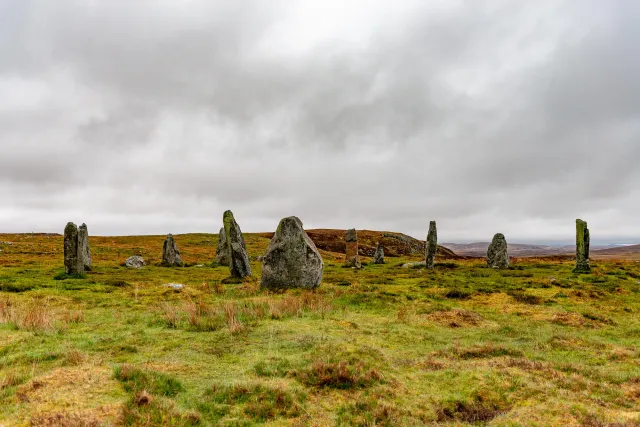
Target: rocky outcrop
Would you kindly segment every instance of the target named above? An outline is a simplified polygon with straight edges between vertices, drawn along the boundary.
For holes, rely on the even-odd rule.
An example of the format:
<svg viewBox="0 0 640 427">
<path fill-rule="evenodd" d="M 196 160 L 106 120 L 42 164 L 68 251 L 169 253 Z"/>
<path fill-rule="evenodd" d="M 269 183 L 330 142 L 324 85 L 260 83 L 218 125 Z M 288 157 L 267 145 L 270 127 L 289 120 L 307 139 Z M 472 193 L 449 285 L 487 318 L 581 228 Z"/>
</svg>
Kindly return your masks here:
<svg viewBox="0 0 640 427">
<path fill-rule="evenodd" d="M 229 261 L 228 250 L 226 235 L 224 227 L 222 227 L 219 232 L 219 238 L 218 245 L 216 251 L 216 256 L 215 260 L 217 264 L 222 265 L 229 265 Z"/>
<path fill-rule="evenodd" d="M 576 266 L 573 272 L 582 273 L 587 273 L 591 271 L 589 256 L 590 236 L 589 230 L 587 226 L 587 222 L 577 219 L 576 222 Z"/>
<path fill-rule="evenodd" d="M 345 266 L 355 268 L 361 268 L 361 263 L 359 259 L 357 233 L 355 229 L 348 229 L 345 233 Z"/>
<path fill-rule="evenodd" d="M 184 266 L 176 243 L 174 238 L 172 234 L 168 234 L 164 243 L 163 247 L 162 260 L 161 265 L 171 267 L 177 267 Z"/>
<path fill-rule="evenodd" d="M 240 228 L 235 220 L 232 212 L 229 210 L 223 214 L 223 221 L 226 240 L 227 238 L 227 248 L 229 259 L 229 264 L 230 274 L 232 277 L 239 278 L 250 276 L 252 273 L 244 239 Z"/>
<path fill-rule="evenodd" d="M 434 263 L 435 257 L 437 250 L 437 230 L 435 221 L 430 221 L 429 229 L 426 241 L 426 255 L 425 259 L 426 263 L 426 268 L 430 269 L 434 269 Z"/>
<path fill-rule="evenodd" d="M 302 222 L 297 217 L 293 216 L 281 220 L 263 258 L 262 276 L 260 284 L 262 288 L 271 289 L 304 288 L 310 289 L 315 288 L 320 284 L 324 268 L 324 264 L 322 258 L 313 242 L 304 231 Z"/>
<path fill-rule="evenodd" d="M 373 263 L 376 264 L 383 264 L 385 263 L 384 258 L 384 251 L 383 247 L 379 244 L 378 244 L 374 253 L 373 259 Z"/>
<path fill-rule="evenodd" d="M 497 233 L 494 237 L 488 249 L 487 254 L 487 263 L 490 268 L 505 269 L 509 267 L 509 260 L 507 243 L 505 237 L 502 233 Z"/>
</svg>

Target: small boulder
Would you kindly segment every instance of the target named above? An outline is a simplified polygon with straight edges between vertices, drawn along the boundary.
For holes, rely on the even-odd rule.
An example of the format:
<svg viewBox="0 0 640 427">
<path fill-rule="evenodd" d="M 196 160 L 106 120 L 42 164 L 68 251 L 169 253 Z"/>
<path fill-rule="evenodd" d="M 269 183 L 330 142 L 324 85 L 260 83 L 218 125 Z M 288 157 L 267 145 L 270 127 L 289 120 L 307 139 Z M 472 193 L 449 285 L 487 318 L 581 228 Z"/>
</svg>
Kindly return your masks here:
<svg viewBox="0 0 640 427">
<path fill-rule="evenodd" d="M 163 285 L 163 286 L 168 287 L 176 291 L 179 291 L 183 289 L 184 287 L 184 285 L 183 284 L 175 283 L 168 283 Z"/>
<path fill-rule="evenodd" d="M 263 261 L 261 284 L 261 288 L 272 289 L 303 288 L 309 289 L 316 288 L 320 283 L 323 275 L 324 265 L 322 258 L 315 245 L 303 229 L 303 225 L 299 218 L 292 216 L 281 220 L 265 254 Z"/>
<path fill-rule="evenodd" d="M 223 214 L 223 220 L 225 235 L 227 242 L 227 248 L 229 259 L 229 264 L 230 274 L 232 277 L 239 278 L 251 276 L 252 272 L 248 255 L 246 249 L 245 242 L 240 228 L 235 220 L 232 212 L 229 210 Z"/>
<path fill-rule="evenodd" d="M 147 264 L 143 258 L 143 257 L 136 255 L 128 257 L 125 261 L 125 266 L 131 268 L 140 268 Z"/>
<path fill-rule="evenodd" d="M 502 233 L 497 233 L 494 237 L 491 243 L 488 248 L 487 255 L 487 263 L 490 268 L 505 269 L 509 267 L 509 260 L 507 243 L 505 237 Z"/>
<path fill-rule="evenodd" d="M 378 243 L 374 253 L 373 259 L 373 263 L 376 264 L 383 264 L 385 263 L 384 258 L 384 250 L 382 246 Z"/>
<path fill-rule="evenodd" d="M 229 265 L 228 247 L 227 242 L 226 235 L 224 227 L 222 227 L 219 232 L 219 238 L 218 245 L 216 251 L 216 256 L 215 260 L 217 264 L 222 265 Z"/>
<path fill-rule="evenodd" d="M 171 266 L 169 267 L 178 266 L 176 267 L 184 266 L 182 260 L 174 238 L 173 238 L 172 234 L 168 234 L 163 246 L 162 262 L 161 263 L 162 266 Z"/>
</svg>

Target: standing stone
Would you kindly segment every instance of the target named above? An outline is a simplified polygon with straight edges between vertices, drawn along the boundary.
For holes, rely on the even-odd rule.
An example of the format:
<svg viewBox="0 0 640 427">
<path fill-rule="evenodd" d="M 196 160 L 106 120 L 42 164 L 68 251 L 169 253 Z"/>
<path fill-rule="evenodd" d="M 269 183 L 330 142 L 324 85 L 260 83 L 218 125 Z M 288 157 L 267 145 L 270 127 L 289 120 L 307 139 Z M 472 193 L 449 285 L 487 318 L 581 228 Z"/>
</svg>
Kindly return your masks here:
<svg viewBox="0 0 640 427">
<path fill-rule="evenodd" d="M 91 271 L 92 267 L 92 261 L 89 243 L 88 240 L 88 230 L 86 224 L 83 223 L 78 229 L 78 241 L 79 249 L 83 255 L 84 269 L 87 271 Z"/>
<path fill-rule="evenodd" d="M 161 265 L 166 266 L 183 266 L 182 260 L 178 249 L 175 241 L 172 234 L 168 234 L 163 246 L 162 262 Z"/>
<path fill-rule="evenodd" d="M 346 255 L 345 266 L 348 267 L 361 268 L 361 264 L 359 259 L 357 234 L 355 229 L 348 229 L 345 233 Z"/>
<path fill-rule="evenodd" d="M 222 227 L 219 232 L 219 240 L 218 245 L 216 251 L 216 256 L 215 260 L 217 264 L 222 265 L 229 265 L 229 260 L 227 242 L 226 235 L 224 227 Z"/>
<path fill-rule="evenodd" d="M 70 275 L 75 274 L 84 274 L 84 259 L 82 252 L 79 247 L 78 240 L 78 227 L 73 223 L 69 221 L 64 230 L 64 257 L 65 273 Z"/>
<path fill-rule="evenodd" d="M 373 258 L 373 263 L 376 264 L 383 264 L 385 263 L 384 258 L 384 250 L 382 246 L 378 243 L 375 250 Z"/>
<path fill-rule="evenodd" d="M 240 228 L 235 220 L 232 212 L 229 210 L 224 212 L 223 219 L 224 228 L 227 242 L 227 250 L 229 261 L 230 274 L 232 277 L 241 278 L 247 276 L 251 276 L 252 273 L 248 255 L 246 249 L 245 242 Z"/>
<path fill-rule="evenodd" d="M 487 263 L 490 268 L 505 269 L 509 267 L 509 260 L 507 243 L 505 237 L 502 233 L 497 233 L 493 238 L 491 243 L 488 248 L 487 255 Z"/>
<path fill-rule="evenodd" d="M 577 219 L 576 222 L 576 266 L 573 272 L 584 273 L 590 272 L 589 250 L 590 242 L 590 235 L 587 226 L 587 222 Z"/>
<path fill-rule="evenodd" d="M 426 241 L 426 268 L 430 269 L 434 269 L 434 262 L 437 249 L 437 230 L 435 221 L 430 221 L 429 229 Z"/>
<path fill-rule="evenodd" d="M 311 289 L 319 286 L 323 274 L 324 264 L 321 256 L 312 240 L 307 235 L 299 218 L 292 216 L 281 220 L 263 258 L 262 276 L 260 286 L 267 289 L 306 288 Z"/>
</svg>

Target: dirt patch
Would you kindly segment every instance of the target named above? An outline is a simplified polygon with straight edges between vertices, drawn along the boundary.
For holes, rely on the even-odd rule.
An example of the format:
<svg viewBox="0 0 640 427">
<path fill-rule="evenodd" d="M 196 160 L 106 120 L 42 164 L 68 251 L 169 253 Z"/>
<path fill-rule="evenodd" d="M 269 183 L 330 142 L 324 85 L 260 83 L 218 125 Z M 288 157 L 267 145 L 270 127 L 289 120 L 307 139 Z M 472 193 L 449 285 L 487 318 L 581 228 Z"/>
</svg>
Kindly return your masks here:
<svg viewBox="0 0 640 427">
<path fill-rule="evenodd" d="M 426 316 L 428 320 L 432 321 L 438 324 L 454 328 L 461 327 L 468 327 L 479 326 L 484 322 L 484 318 L 477 313 L 465 310 L 453 309 L 455 310 L 436 311 Z"/>
</svg>

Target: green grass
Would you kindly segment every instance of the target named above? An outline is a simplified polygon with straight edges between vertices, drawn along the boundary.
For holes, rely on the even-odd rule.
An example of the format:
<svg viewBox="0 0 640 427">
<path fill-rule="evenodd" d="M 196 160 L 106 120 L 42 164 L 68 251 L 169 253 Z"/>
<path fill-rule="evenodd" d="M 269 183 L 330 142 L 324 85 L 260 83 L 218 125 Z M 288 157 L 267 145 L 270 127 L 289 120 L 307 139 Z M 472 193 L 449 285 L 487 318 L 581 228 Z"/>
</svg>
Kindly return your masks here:
<svg viewBox="0 0 640 427">
<path fill-rule="evenodd" d="M 632 425 L 640 421 L 640 264 L 632 261 L 593 262 L 593 274 L 573 274 L 571 263 L 534 259 L 517 261 L 510 270 L 488 270 L 480 260 L 437 262 L 435 270 L 399 267 L 419 259 L 388 257 L 385 265 L 366 264 L 362 270 L 343 269 L 341 256 L 323 252 L 326 267 L 322 285 L 315 291 L 265 292 L 259 289 L 260 264 L 252 261 L 253 279 L 228 282 L 228 268 L 213 263 L 218 235 L 195 234 L 175 236 L 187 268 L 158 267 L 164 236 L 116 237 L 90 237 L 95 268 L 80 279 L 62 276 L 62 240 L 61 236 L 1 235 L 0 240 L 13 242 L 0 255 L 0 424 L 9 425 L 389 425 L 605 425 L 612 423 Z M 245 236 L 250 256 L 263 255 L 269 240 L 251 234 Z M 150 264 L 140 270 L 119 266 L 127 256 L 141 254 Z M 161 285 L 172 282 L 183 283 L 185 288 L 177 292 Z"/>
</svg>

